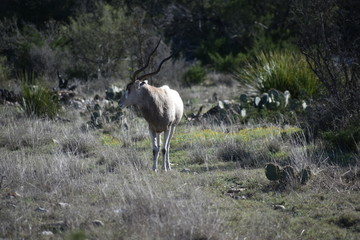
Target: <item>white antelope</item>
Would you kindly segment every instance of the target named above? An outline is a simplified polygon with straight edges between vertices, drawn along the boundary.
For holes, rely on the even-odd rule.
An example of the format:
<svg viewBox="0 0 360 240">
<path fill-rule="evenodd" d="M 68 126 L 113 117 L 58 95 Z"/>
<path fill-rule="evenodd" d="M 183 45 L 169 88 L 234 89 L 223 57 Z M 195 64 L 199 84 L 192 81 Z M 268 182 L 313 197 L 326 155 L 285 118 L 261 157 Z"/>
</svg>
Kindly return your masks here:
<svg viewBox="0 0 360 240">
<path fill-rule="evenodd" d="M 157 74 L 160 70 L 163 63 L 172 57 L 172 55 L 162 60 L 155 72 L 150 73 L 137 77 L 139 73 L 147 68 L 151 57 L 159 46 L 160 40 L 156 47 L 150 54 L 145 65 L 141 68 L 135 71 L 132 76 L 132 81 L 127 85 L 126 90 L 119 102 L 119 106 L 122 108 L 132 105 L 136 106 L 138 108 L 149 125 L 149 129 L 152 141 L 153 149 L 153 170 L 157 171 L 158 158 L 161 144 L 160 136 L 163 131 L 164 133 L 164 140 L 162 148 L 163 162 L 162 168 L 164 171 L 171 170 L 169 156 L 170 143 L 177 124 L 180 122 L 183 114 L 183 102 L 177 91 L 171 89 L 166 85 L 158 88 L 148 84 L 147 80 L 142 80 L 148 77 Z"/>
</svg>

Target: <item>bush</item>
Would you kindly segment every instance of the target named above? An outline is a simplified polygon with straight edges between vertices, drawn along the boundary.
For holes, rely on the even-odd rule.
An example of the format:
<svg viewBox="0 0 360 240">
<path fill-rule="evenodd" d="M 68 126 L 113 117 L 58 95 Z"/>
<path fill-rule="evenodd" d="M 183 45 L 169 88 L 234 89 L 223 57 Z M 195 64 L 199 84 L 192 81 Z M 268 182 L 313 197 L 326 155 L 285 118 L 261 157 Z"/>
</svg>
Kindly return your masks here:
<svg viewBox="0 0 360 240">
<path fill-rule="evenodd" d="M 317 131 L 322 130 L 326 131 L 336 129 L 340 126 L 346 126 L 346 122 L 351 121 L 354 115 L 360 113 L 360 99 L 359 95 L 360 87 L 360 70 L 359 66 L 360 58 L 360 33 L 359 29 L 360 23 L 360 18 L 358 14 L 354 14 L 355 11 L 359 11 L 359 5 L 354 1 L 318 0 L 308 1 L 300 0 L 298 1 L 293 1 L 292 11 L 294 21 L 298 30 L 298 45 L 301 51 L 306 57 L 309 65 L 322 83 L 326 91 L 321 102 L 319 102 L 313 112 L 310 125 Z"/>
<path fill-rule="evenodd" d="M 41 86 L 34 85 L 30 85 L 23 83 L 21 91 L 21 98 L 20 105 L 22 109 L 26 114 L 28 116 L 47 117 L 52 119 L 56 117 L 61 110 L 61 106 L 59 100 L 59 98 L 57 94 Z"/>
<path fill-rule="evenodd" d="M 314 97 L 319 93 L 321 85 L 316 76 L 309 67 L 305 57 L 298 53 L 292 53 L 288 51 L 271 52 L 267 53 L 262 52 L 256 56 L 254 62 L 249 62 L 244 68 L 238 69 L 233 73 L 236 79 L 243 83 L 249 84 L 260 92 L 266 92 L 272 89 L 276 89 L 280 91 L 288 90 L 294 98 L 298 98 L 299 96 Z"/>
<path fill-rule="evenodd" d="M 6 57 L 2 57 L 1 55 L 0 60 L 0 84 L 6 82 L 8 80 L 10 72 L 10 70 L 8 66 L 6 66 Z"/>
<path fill-rule="evenodd" d="M 183 77 L 185 83 L 189 85 L 198 84 L 202 83 L 205 79 L 206 75 L 206 71 L 205 70 L 201 65 L 200 63 L 197 63 L 188 70 L 185 73 Z"/>
<path fill-rule="evenodd" d="M 223 146 L 218 149 L 217 153 L 217 157 L 221 160 L 227 162 L 231 161 L 239 163 L 241 167 L 258 167 L 262 166 L 269 160 L 266 156 L 266 149 L 255 147 L 251 144 L 245 143 L 241 141 L 235 141 L 229 140 L 231 141 L 225 141 Z"/>
<path fill-rule="evenodd" d="M 343 150 L 356 152 L 360 150 L 360 127 L 358 126 L 349 126 L 348 128 L 335 131 L 327 131 L 322 133 L 323 138 L 329 142 L 330 142 L 332 146 L 341 148 Z"/>
<path fill-rule="evenodd" d="M 235 56 L 232 54 L 227 55 L 223 57 L 218 53 L 209 53 L 209 56 L 212 62 L 213 67 L 217 72 L 224 73 L 230 73 L 234 71 L 234 69 L 245 62 L 245 54 L 243 54 L 239 53 L 239 54 Z"/>
</svg>

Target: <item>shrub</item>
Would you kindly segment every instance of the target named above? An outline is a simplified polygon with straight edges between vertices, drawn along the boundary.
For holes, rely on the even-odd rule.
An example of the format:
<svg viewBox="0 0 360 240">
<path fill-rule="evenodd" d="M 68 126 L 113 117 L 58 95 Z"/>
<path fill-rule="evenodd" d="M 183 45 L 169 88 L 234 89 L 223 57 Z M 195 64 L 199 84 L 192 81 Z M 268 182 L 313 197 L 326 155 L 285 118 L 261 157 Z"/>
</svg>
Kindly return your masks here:
<svg viewBox="0 0 360 240">
<path fill-rule="evenodd" d="M 66 131 L 65 131 L 63 136 L 60 137 L 59 140 L 61 152 L 68 154 L 71 154 L 77 156 L 81 156 L 86 157 L 90 155 L 92 151 L 94 151 L 97 141 L 93 136 L 86 133 L 81 133 L 80 130 L 76 129 L 70 129 Z"/>
<path fill-rule="evenodd" d="M 241 82 L 252 86 L 260 92 L 266 92 L 273 88 L 281 91 L 289 90 L 293 97 L 298 98 L 299 96 L 314 97 L 319 93 L 321 85 L 316 76 L 309 67 L 305 57 L 298 53 L 292 53 L 288 51 L 269 52 L 267 53 L 262 52 L 256 56 L 254 62 L 249 62 L 244 68 L 235 70 L 234 74 L 235 78 Z"/>
<path fill-rule="evenodd" d="M 358 5 L 354 4 L 354 1 L 315 0 L 311 1 L 293 1 L 292 9 L 294 22 L 298 31 L 299 37 L 297 42 L 301 51 L 306 57 L 309 65 L 322 83 L 327 93 L 314 111 L 314 117 L 312 117 L 310 125 L 314 127 L 315 133 L 319 130 L 332 130 L 336 129 L 340 126 L 346 126 L 346 122 L 353 120 L 353 115 L 360 113 L 360 99 L 359 95 L 360 87 L 360 70 L 359 66 L 360 58 L 360 41 L 359 43 L 360 33 L 359 29 L 360 23 L 360 17 L 353 12 L 358 10 Z"/>
<path fill-rule="evenodd" d="M 218 148 L 217 154 L 218 158 L 223 161 L 232 161 L 237 162 L 243 167 L 259 167 L 264 165 L 269 159 L 266 158 L 265 149 L 259 149 L 251 144 L 245 143 L 241 141 L 235 141 L 229 140 L 231 141 L 225 141 L 223 147 Z"/>
<path fill-rule="evenodd" d="M 348 128 L 335 131 L 327 131 L 322 133 L 323 138 L 325 138 L 333 146 L 341 148 L 343 150 L 356 152 L 359 150 L 360 136 L 360 127 L 358 126 L 349 126 Z"/>
<path fill-rule="evenodd" d="M 6 66 L 6 57 L 0 57 L 0 84 L 8 80 L 9 74 L 10 74 L 10 70 L 8 66 Z"/>
<path fill-rule="evenodd" d="M 205 79 L 206 75 L 206 71 L 205 70 L 201 65 L 200 63 L 197 63 L 188 70 L 185 73 L 183 77 L 185 83 L 189 85 L 198 84 L 202 83 Z"/>
<path fill-rule="evenodd" d="M 21 91 L 21 99 L 20 103 L 21 109 L 25 112 L 27 116 L 47 117 L 51 119 L 55 118 L 61 110 L 61 106 L 59 100 L 59 98 L 57 94 L 49 90 L 44 87 L 37 85 L 30 85 L 23 83 Z"/>
<path fill-rule="evenodd" d="M 223 73 L 230 73 L 234 71 L 234 69 L 240 65 L 245 62 L 245 55 L 240 53 L 239 54 L 235 56 L 232 54 L 227 55 L 223 57 L 218 53 L 209 53 L 209 56 L 212 62 L 213 68 L 214 66 L 215 71 Z"/>
</svg>

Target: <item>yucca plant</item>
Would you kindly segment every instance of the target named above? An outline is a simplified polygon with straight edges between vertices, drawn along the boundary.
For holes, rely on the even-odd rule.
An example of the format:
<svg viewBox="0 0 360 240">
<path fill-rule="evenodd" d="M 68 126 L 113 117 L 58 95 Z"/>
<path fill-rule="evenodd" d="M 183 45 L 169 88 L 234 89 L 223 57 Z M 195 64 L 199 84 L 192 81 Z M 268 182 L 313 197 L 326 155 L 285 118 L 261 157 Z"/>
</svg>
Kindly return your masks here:
<svg viewBox="0 0 360 240">
<path fill-rule="evenodd" d="M 252 86 L 260 92 L 266 92 L 272 88 L 281 91 L 289 90 L 293 97 L 297 98 L 298 96 L 312 97 L 316 96 L 320 90 L 321 84 L 314 73 L 310 69 L 304 56 L 299 53 L 297 53 L 286 51 L 277 51 L 275 52 L 270 52 L 266 53 L 262 52 L 258 54 L 253 62 L 249 62 L 244 68 L 235 70 L 234 74 L 235 78 L 241 82 Z"/>
<path fill-rule="evenodd" d="M 21 99 L 20 104 L 21 108 L 28 116 L 47 117 L 51 119 L 55 118 L 61 110 L 61 106 L 57 94 L 39 85 L 30 85 L 23 82 L 21 90 Z"/>
</svg>

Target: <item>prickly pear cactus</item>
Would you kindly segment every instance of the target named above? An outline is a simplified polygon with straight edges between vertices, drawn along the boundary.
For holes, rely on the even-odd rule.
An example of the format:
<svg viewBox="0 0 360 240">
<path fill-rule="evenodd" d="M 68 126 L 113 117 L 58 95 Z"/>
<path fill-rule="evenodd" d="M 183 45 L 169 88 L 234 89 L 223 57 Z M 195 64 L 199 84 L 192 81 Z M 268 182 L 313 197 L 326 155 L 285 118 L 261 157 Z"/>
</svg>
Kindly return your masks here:
<svg viewBox="0 0 360 240">
<path fill-rule="evenodd" d="M 300 184 L 305 185 L 310 179 L 312 175 L 312 173 L 309 166 L 303 168 L 300 172 L 296 172 L 294 168 L 291 166 L 280 167 L 279 165 L 272 163 L 268 163 L 265 168 L 265 173 L 267 178 L 271 181 L 278 181 L 279 187 L 283 188 L 287 186 L 295 186 L 300 183 Z"/>
<path fill-rule="evenodd" d="M 299 178 L 300 184 L 305 185 L 310 179 L 312 175 L 311 171 L 309 166 L 306 167 L 300 171 L 299 176 Z"/>
<path fill-rule="evenodd" d="M 282 172 L 281 167 L 273 163 L 268 163 L 265 168 L 265 172 L 266 176 L 269 180 L 274 181 L 280 180 L 280 179 L 282 175 L 281 172 Z"/>
<path fill-rule="evenodd" d="M 98 128 L 102 128 L 103 126 L 102 116 L 101 111 L 93 111 L 95 112 L 91 113 L 91 119 L 88 123 L 91 127 Z"/>
<path fill-rule="evenodd" d="M 122 95 L 122 89 L 117 87 L 113 85 L 111 87 L 107 89 L 105 93 L 106 95 L 105 99 L 110 100 L 116 101 L 120 100 L 120 99 Z"/>
<path fill-rule="evenodd" d="M 241 94 L 240 97 L 240 101 L 244 103 L 247 103 L 247 100 L 248 98 L 246 94 Z"/>
</svg>

